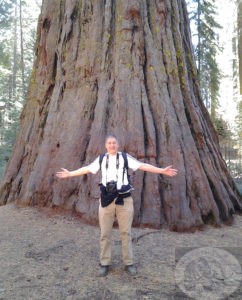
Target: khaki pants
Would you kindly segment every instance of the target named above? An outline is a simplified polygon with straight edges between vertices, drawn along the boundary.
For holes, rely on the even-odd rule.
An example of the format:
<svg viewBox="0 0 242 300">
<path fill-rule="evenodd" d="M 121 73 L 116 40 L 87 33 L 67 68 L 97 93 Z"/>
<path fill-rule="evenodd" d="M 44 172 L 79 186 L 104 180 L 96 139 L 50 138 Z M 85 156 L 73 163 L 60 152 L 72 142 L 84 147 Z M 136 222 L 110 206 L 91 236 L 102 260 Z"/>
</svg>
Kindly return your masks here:
<svg viewBox="0 0 242 300">
<path fill-rule="evenodd" d="M 132 237 L 131 239 L 131 229 L 133 218 L 134 210 L 133 205 L 133 201 L 132 197 L 128 197 L 124 199 L 124 205 L 116 205 L 114 201 L 106 207 L 102 207 L 100 202 L 99 209 L 99 222 L 101 230 L 100 245 L 100 261 L 101 265 L 105 266 L 111 264 L 111 233 L 114 221 L 116 215 L 119 227 L 120 234 L 122 243 L 122 251 L 123 261 L 125 265 L 133 265 Z"/>
</svg>

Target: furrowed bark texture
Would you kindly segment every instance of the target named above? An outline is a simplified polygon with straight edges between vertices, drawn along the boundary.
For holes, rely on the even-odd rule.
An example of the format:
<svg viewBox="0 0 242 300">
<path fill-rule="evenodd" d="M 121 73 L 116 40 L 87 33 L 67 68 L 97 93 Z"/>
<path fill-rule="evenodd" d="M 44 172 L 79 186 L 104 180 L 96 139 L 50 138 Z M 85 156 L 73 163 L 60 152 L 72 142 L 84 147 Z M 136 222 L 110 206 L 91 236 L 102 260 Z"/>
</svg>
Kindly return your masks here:
<svg viewBox="0 0 242 300">
<path fill-rule="evenodd" d="M 39 20 L 36 59 L 26 104 L 21 116 L 21 127 L 12 157 L 9 162 L 1 188 L 1 203 L 5 204 L 12 201 L 25 205 L 56 206 L 72 210 L 80 215 L 82 219 L 91 223 L 97 223 L 97 214 L 99 194 L 98 183 L 101 177 L 89 175 L 83 177 L 61 180 L 55 179 L 55 173 L 61 166 L 72 170 L 88 164 L 104 151 L 104 136 L 110 132 L 116 134 L 120 140 L 121 148 L 140 160 L 160 166 L 172 165 L 180 171 L 176 178 L 163 177 L 138 171 L 131 176 L 134 188 L 135 212 L 134 225 L 166 227 L 172 230 L 190 230 L 209 222 L 217 224 L 231 220 L 234 213 L 241 210 L 242 203 L 220 153 L 217 136 L 199 94 L 196 70 L 192 49 L 189 25 L 185 3 L 181 0 L 150 1 L 146 0 L 117 1 L 105 0 L 96 1 L 58 0 L 44 0 Z"/>
</svg>

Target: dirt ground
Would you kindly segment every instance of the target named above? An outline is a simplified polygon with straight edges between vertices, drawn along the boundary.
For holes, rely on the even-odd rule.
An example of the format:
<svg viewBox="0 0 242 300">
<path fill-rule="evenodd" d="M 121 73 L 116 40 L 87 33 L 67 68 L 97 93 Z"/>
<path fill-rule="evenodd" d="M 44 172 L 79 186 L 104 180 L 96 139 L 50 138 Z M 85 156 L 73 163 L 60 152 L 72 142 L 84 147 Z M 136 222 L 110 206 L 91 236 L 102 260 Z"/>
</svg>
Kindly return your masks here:
<svg viewBox="0 0 242 300">
<path fill-rule="evenodd" d="M 61 299 L 116 299 L 191 299 L 176 286 L 176 264 L 178 260 L 179 249 L 188 249 L 185 247 L 219 247 L 226 248 L 230 253 L 234 253 L 239 262 L 242 254 L 242 216 L 236 216 L 233 225 L 216 228 L 208 226 L 205 230 L 192 233 L 180 233 L 170 232 L 166 230 L 142 229 L 133 228 L 133 243 L 136 263 L 139 273 L 133 277 L 126 273 L 123 268 L 121 256 L 121 245 L 118 230 L 113 229 L 113 262 L 111 270 L 107 277 L 101 278 L 96 276 L 98 267 L 99 249 L 99 228 L 81 223 L 79 219 L 66 215 L 54 214 L 35 208 L 20 208 L 13 204 L 0 207 L 0 299 L 20 300 Z M 234 293 L 223 299 L 242 299 L 242 289 L 240 283 Z M 215 292 L 212 297 L 206 297 L 206 299 L 222 299 L 217 297 Z"/>
</svg>

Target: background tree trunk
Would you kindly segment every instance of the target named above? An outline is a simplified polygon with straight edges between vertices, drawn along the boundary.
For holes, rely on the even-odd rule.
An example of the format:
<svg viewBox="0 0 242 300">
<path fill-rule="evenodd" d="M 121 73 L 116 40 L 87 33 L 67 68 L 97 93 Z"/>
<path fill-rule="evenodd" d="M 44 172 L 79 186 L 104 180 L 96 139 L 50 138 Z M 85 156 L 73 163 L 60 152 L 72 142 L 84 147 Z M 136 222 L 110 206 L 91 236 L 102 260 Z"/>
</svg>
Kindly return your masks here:
<svg viewBox="0 0 242 300">
<path fill-rule="evenodd" d="M 242 24 L 242 2 L 238 0 L 237 3 L 237 12 L 238 10 L 237 17 L 237 24 L 238 42 L 238 46 L 239 64 L 239 91 L 241 96 L 242 94 L 242 36 L 241 32 Z"/>
<path fill-rule="evenodd" d="M 104 151 L 103 145 L 106 133 L 111 132 L 117 135 L 121 144 L 121 148 L 140 160 L 160 166 L 172 165 L 180 171 L 176 178 L 169 178 L 137 171 L 133 176 L 135 207 L 135 225 L 146 225 L 158 227 L 168 227 L 173 230 L 189 230 L 209 222 L 218 223 L 230 220 L 236 209 L 241 211 L 242 203 L 220 153 L 217 136 L 199 94 L 196 69 L 192 50 L 190 32 L 185 2 L 180 0 L 147 1 L 149 0 L 111 1 L 44 0 L 39 20 L 36 59 L 27 101 L 21 116 L 21 127 L 12 157 L 8 165 L 0 191 L 2 204 L 12 201 L 25 205 L 58 206 L 75 211 L 85 220 L 92 223 L 97 223 L 97 212 L 99 193 L 98 184 L 100 177 L 91 175 L 64 180 L 56 179 L 55 172 L 61 167 L 74 169 L 87 164 Z"/>
<path fill-rule="evenodd" d="M 11 105 L 10 103 L 13 99 L 16 100 L 16 94 L 17 80 L 16 76 L 17 72 L 17 43 L 18 39 L 17 28 L 17 21 L 18 17 L 17 4 L 17 0 L 16 0 L 14 5 L 15 5 L 14 24 L 13 31 L 14 29 L 13 40 L 13 54 L 12 71 L 11 80 L 12 80 L 10 89 L 11 88 L 9 105 Z"/>
<path fill-rule="evenodd" d="M 25 99 L 26 94 L 25 81 L 25 74 L 24 57 L 24 48 L 23 31 L 23 25 L 22 8 L 22 0 L 20 0 L 19 3 L 19 14 L 20 32 L 20 47 L 21 65 L 20 63 L 21 72 L 22 90 L 23 99 Z"/>
</svg>

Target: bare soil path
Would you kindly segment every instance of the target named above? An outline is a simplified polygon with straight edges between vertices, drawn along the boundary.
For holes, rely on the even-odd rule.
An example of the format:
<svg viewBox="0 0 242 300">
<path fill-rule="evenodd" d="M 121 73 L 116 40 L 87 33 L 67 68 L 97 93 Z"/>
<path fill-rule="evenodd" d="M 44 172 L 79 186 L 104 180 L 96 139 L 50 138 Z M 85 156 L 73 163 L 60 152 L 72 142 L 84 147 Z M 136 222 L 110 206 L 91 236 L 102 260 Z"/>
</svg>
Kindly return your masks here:
<svg viewBox="0 0 242 300">
<path fill-rule="evenodd" d="M 236 216 L 233 225 L 216 228 L 208 226 L 205 230 L 192 233 L 176 233 L 165 230 L 141 229 L 133 228 L 134 252 L 138 270 L 137 276 L 133 277 L 124 272 L 121 257 L 121 248 L 118 230 L 113 229 L 113 262 L 112 269 L 106 278 L 100 278 L 96 276 L 99 253 L 99 228 L 81 223 L 77 218 L 58 214 L 52 215 L 45 211 L 34 208 L 20 208 L 12 204 L 0 208 L 0 299 L 21 300 L 32 300 L 93 299 L 133 299 L 189 299 L 175 284 L 175 271 L 177 258 L 174 252 L 181 247 L 216 247 L 233 248 L 236 252 L 236 258 L 241 262 L 242 248 L 242 216 Z M 242 289 L 240 284 L 238 289 L 226 299 L 242 299 Z"/>
</svg>

